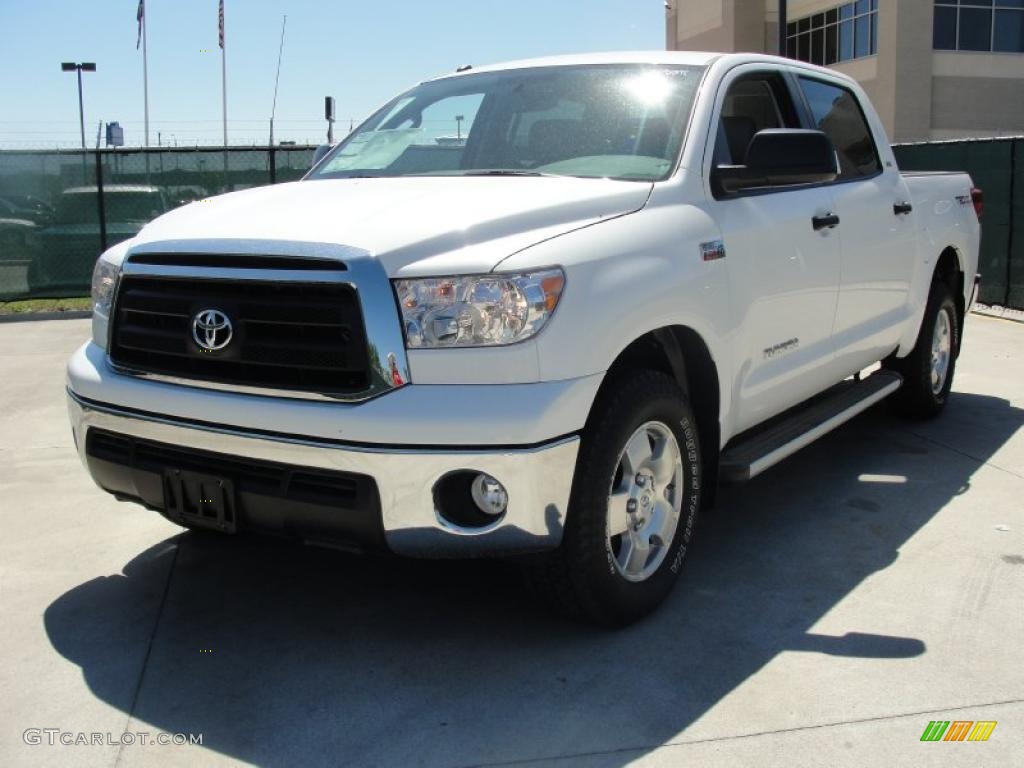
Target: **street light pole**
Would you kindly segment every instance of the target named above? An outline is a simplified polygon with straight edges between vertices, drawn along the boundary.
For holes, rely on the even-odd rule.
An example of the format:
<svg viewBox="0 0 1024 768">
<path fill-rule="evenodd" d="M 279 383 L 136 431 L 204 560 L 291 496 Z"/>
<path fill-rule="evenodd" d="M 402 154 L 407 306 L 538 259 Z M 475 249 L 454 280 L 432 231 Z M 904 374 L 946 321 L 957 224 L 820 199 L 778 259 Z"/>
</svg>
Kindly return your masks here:
<svg viewBox="0 0 1024 768">
<path fill-rule="evenodd" d="M 84 129 L 84 117 L 83 94 L 81 68 L 77 67 L 77 73 L 78 91 L 80 118 L 81 140 L 82 148 L 86 149 Z"/>
<path fill-rule="evenodd" d="M 82 150 L 86 149 L 84 126 L 84 111 L 83 98 L 82 71 L 91 72 L 96 72 L 96 64 L 91 62 L 76 63 L 72 62 L 63 62 L 61 67 L 64 72 L 77 71 L 77 76 L 80 119 L 81 140 Z"/>
</svg>

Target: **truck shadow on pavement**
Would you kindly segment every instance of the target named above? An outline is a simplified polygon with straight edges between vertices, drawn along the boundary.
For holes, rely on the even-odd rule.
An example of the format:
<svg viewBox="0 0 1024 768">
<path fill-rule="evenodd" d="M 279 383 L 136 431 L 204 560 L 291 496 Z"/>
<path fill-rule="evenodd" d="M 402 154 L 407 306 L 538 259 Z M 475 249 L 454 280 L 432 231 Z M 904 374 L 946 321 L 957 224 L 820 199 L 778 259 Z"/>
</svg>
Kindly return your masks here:
<svg viewBox="0 0 1024 768">
<path fill-rule="evenodd" d="M 809 630 L 866 578 L 893 564 L 901 546 L 970 485 L 971 475 L 1024 424 L 1024 412 L 997 398 L 956 394 L 945 419 L 924 425 L 899 421 L 876 408 L 750 484 L 722 492 L 717 509 L 705 517 L 678 588 L 655 616 L 627 630 L 604 632 L 569 623 L 538 608 L 508 564 L 483 561 L 426 562 L 352 556 L 252 539 L 183 533 L 139 554 L 116 575 L 98 577 L 65 593 L 45 610 L 45 628 L 56 652 L 80 667 L 93 694 L 135 718 L 127 729 L 203 734 L 203 746 L 254 764 L 476 765 L 585 754 L 587 764 L 619 766 L 673 739 L 782 652 L 799 651 L 859 658 L 907 659 L 928 652 L 922 638 L 876 635 L 854 625 L 833 636 Z M 973 423 L 966 450 L 956 429 Z M 737 733 L 754 730 L 736 721 Z M 124 514 L 151 514 L 125 507 Z"/>
</svg>

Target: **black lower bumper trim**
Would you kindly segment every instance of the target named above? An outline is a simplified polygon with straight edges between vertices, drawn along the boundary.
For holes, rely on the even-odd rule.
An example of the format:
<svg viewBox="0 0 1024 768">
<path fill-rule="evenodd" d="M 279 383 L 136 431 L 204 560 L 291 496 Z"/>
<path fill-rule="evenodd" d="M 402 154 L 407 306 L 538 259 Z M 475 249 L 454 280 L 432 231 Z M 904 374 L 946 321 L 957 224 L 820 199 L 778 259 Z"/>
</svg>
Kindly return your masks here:
<svg viewBox="0 0 1024 768">
<path fill-rule="evenodd" d="M 372 477 L 354 473 L 324 470 L 226 455 L 140 439 L 91 427 L 86 436 L 86 459 L 91 475 L 101 487 L 120 498 L 137 501 L 180 524 L 228 531 L 245 530 L 362 548 L 381 549 L 385 546 L 378 488 Z M 217 489 L 216 499 L 209 489 Z"/>
</svg>

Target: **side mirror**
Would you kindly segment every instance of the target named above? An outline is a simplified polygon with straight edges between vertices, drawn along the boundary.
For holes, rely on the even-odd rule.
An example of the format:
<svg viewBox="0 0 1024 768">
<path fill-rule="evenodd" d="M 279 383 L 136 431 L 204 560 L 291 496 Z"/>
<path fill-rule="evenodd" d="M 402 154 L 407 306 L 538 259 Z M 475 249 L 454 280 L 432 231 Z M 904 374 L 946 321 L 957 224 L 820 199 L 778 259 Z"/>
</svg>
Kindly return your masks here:
<svg viewBox="0 0 1024 768">
<path fill-rule="evenodd" d="M 748 146 L 744 165 L 718 165 L 712 172 L 712 184 L 718 194 L 731 195 L 745 189 L 831 182 L 838 176 L 837 156 L 833 144 L 824 132 L 813 130 L 791 129 L 766 129 L 755 134 Z"/>
<path fill-rule="evenodd" d="M 322 144 L 317 147 L 314 153 L 311 165 L 311 168 L 316 166 L 325 155 L 333 149 L 334 145 L 328 144 Z"/>
</svg>

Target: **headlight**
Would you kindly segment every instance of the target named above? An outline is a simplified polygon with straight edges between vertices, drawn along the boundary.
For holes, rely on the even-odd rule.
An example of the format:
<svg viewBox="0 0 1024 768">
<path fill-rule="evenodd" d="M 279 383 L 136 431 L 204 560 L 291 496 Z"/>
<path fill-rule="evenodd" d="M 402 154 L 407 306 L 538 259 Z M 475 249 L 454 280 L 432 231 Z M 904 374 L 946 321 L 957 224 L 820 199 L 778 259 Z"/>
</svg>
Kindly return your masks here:
<svg viewBox="0 0 1024 768">
<path fill-rule="evenodd" d="M 565 284 L 564 273 L 558 268 L 522 274 L 491 274 L 471 276 L 400 280 L 394 282 L 403 317 L 407 348 L 423 348 L 507 345 L 527 339 L 539 332 L 555 310 Z"/>
<path fill-rule="evenodd" d="M 91 291 L 94 312 L 98 313 L 104 316 L 109 316 L 121 266 L 101 257 L 97 260 L 93 273 Z"/>
</svg>

